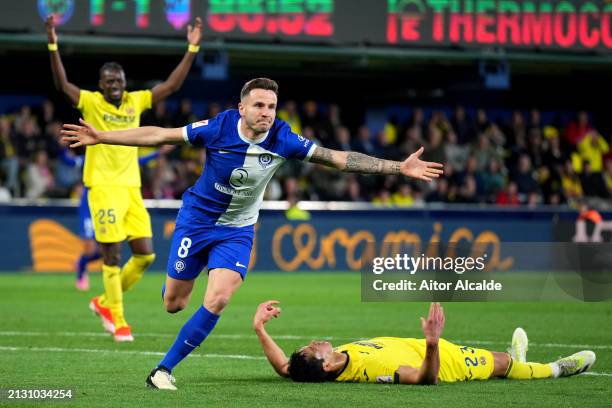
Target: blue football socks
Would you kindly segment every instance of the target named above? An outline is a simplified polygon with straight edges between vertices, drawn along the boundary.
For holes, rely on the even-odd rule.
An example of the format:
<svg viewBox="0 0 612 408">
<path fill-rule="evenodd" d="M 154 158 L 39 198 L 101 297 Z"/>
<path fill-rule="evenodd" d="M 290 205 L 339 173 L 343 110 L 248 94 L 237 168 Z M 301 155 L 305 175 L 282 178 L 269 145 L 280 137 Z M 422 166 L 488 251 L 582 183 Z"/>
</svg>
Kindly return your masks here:
<svg viewBox="0 0 612 408">
<path fill-rule="evenodd" d="M 88 255 L 84 254 L 79 258 L 77 265 L 77 279 L 81 279 L 83 276 L 86 270 L 87 264 L 100 258 L 101 258 L 101 254 L 100 252 L 96 250 L 92 255 Z"/>
<path fill-rule="evenodd" d="M 174 343 L 162 361 L 158 364 L 158 368 L 162 368 L 169 372 L 190 353 L 201 344 L 208 335 L 214 328 L 220 316 L 207 310 L 205 307 L 201 306 L 185 324 L 180 331 Z"/>
</svg>

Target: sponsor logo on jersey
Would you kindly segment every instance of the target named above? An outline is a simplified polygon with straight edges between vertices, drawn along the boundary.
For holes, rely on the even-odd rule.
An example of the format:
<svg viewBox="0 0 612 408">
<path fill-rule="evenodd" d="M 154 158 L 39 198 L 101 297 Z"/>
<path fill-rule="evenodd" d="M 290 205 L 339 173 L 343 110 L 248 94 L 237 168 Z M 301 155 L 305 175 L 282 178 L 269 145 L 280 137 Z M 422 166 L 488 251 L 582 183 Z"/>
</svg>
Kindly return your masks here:
<svg viewBox="0 0 612 408">
<path fill-rule="evenodd" d="M 253 192 L 248 190 L 236 190 L 230 187 L 222 185 L 218 183 L 215 183 L 214 186 L 216 190 L 222 193 L 235 196 L 242 197 L 251 197 L 253 196 Z"/>
<path fill-rule="evenodd" d="M 185 265 L 184 261 L 180 260 L 177 260 L 174 265 L 175 270 L 179 273 L 183 271 L 185 269 Z"/>
<path fill-rule="evenodd" d="M 234 189 L 243 189 L 249 177 L 248 171 L 243 168 L 237 168 L 232 171 L 230 176 L 229 183 Z"/>
<path fill-rule="evenodd" d="M 208 120 L 201 120 L 203 121 L 194 122 L 192 125 L 192 129 L 194 129 L 201 126 L 205 126 L 208 125 Z"/>
<path fill-rule="evenodd" d="M 265 169 L 267 167 L 273 162 L 273 157 L 271 154 L 267 153 L 264 153 L 260 155 L 258 160 L 260 165 Z"/>
</svg>

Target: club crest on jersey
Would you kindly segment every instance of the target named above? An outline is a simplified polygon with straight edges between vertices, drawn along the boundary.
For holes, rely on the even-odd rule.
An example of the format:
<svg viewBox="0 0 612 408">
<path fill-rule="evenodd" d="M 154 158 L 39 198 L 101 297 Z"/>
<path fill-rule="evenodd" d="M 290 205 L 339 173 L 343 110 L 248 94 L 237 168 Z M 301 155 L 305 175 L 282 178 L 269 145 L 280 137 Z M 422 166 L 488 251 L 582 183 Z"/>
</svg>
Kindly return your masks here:
<svg viewBox="0 0 612 408">
<path fill-rule="evenodd" d="M 260 155 L 258 160 L 260 165 L 265 169 L 267 167 L 272 163 L 273 159 L 272 155 L 268 153 L 264 153 Z"/>
<path fill-rule="evenodd" d="M 175 270 L 179 273 L 183 271 L 185 269 L 185 265 L 184 261 L 180 260 L 177 260 L 174 265 Z"/>
<path fill-rule="evenodd" d="M 201 120 L 203 121 L 194 122 L 192 125 L 192 129 L 194 129 L 201 126 L 205 126 L 208 125 L 208 120 Z"/>
<path fill-rule="evenodd" d="M 230 176 L 229 183 L 234 189 L 239 189 L 243 188 L 247 181 L 249 176 L 248 172 L 243 168 L 237 168 L 232 171 Z"/>
</svg>

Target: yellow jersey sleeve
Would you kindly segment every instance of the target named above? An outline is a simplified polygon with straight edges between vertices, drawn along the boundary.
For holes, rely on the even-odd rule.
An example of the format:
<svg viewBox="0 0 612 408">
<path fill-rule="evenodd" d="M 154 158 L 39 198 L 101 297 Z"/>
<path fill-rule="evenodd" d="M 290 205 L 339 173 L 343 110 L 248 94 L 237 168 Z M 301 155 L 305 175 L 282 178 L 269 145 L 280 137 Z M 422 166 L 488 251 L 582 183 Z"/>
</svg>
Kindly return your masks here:
<svg viewBox="0 0 612 408">
<path fill-rule="evenodd" d="M 87 107 L 91 107 L 95 105 L 95 93 L 90 91 L 84 90 L 80 90 L 79 100 L 77 104 L 76 108 L 82 112 L 85 117 L 85 111 Z"/>
<path fill-rule="evenodd" d="M 142 90 L 140 91 L 134 91 L 129 93 L 130 97 L 133 98 L 135 109 L 139 114 L 152 107 L 152 90 Z"/>
</svg>

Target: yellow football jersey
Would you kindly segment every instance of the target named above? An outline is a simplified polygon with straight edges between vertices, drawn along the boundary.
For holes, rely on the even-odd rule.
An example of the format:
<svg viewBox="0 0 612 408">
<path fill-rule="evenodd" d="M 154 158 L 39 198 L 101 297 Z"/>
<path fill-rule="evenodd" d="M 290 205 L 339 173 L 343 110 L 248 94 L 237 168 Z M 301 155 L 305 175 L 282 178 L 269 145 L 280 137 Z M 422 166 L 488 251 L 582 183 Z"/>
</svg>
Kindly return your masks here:
<svg viewBox="0 0 612 408">
<path fill-rule="evenodd" d="M 99 144 L 92 146 L 88 146 L 86 150 L 83 177 L 84 184 L 88 187 L 105 186 L 140 187 L 141 183 L 138 161 L 138 147 Z M 124 92 L 121 105 L 117 107 L 106 101 L 101 93 L 81 90 L 77 108 L 82 112 L 84 120 L 92 125 L 97 129 L 105 131 L 126 129 L 139 127 L 141 113 L 152 106 L 152 92 L 149 90 L 129 92 Z"/>
<path fill-rule="evenodd" d="M 337 347 L 334 351 L 347 354 L 348 360 L 346 367 L 335 380 L 341 382 L 367 382 L 390 383 L 396 382 L 395 373 L 400 366 L 408 366 L 419 369 L 425 357 L 426 347 L 424 339 L 385 337 L 379 337 L 368 340 L 359 341 Z M 446 382 L 463 381 L 489 378 L 493 370 L 493 357 L 491 353 L 485 350 L 462 347 L 441 339 L 439 345 L 440 361 L 439 380 Z"/>
</svg>

